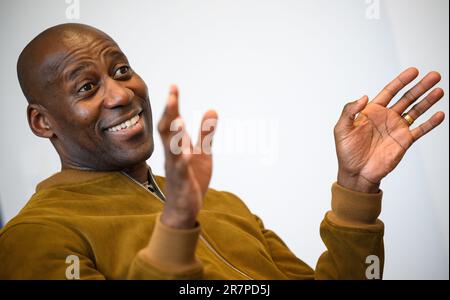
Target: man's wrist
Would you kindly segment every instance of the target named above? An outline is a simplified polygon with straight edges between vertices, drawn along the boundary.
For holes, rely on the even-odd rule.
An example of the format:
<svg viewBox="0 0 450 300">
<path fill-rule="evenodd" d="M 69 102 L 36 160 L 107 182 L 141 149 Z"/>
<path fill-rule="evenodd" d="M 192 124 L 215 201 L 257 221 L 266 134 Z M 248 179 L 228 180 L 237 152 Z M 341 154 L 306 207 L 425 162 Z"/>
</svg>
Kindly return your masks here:
<svg viewBox="0 0 450 300">
<path fill-rule="evenodd" d="M 191 215 L 192 214 L 175 212 L 175 211 L 165 206 L 162 213 L 160 218 L 160 222 L 166 226 L 175 229 L 191 229 L 195 227 L 196 227 L 197 222 L 196 217 Z"/>
<path fill-rule="evenodd" d="M 349 175 L 339 171 L 338 174 L 337 183 L 341 186 L 350 190 L 358 192 L 375 194 L 379 192 L 380 183 L 374 183 L 369 181 L 363 177 L 359 175 Z"/>
</svg>

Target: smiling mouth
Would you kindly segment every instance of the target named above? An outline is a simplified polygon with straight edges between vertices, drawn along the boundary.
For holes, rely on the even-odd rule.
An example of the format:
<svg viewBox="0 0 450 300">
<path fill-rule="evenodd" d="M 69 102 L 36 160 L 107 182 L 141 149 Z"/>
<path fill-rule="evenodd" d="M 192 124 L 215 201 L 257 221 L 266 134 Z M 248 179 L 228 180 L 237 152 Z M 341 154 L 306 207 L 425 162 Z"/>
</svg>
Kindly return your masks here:
<svg viewBox="0 0 450 300">
<path fill-rule="evenodd" d="M 110 127 L 106 129 L 109 132 L 115 132 L 134 127 L 138 122 L 140 118 L 140 114 L 138 114 L 136 115 L 128 120 L 127 120 L 120 124 Z"/>
</svg>

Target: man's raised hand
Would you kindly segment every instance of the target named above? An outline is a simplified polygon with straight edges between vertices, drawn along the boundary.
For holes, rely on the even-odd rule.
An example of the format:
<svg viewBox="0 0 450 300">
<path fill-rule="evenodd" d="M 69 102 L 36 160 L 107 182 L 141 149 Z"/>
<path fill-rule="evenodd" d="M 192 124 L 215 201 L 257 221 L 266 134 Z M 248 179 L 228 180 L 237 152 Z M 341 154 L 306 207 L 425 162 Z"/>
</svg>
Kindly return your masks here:
<svg viewBox="0 0 450 300">
<path fill-rule="evenodd" d="M 216 112 L 211 110 L 206 112 L 203 117 L 201 126 L 198 137 L 197 143 L 193 145 L 190 137 L 186 131 L 185 125 L 179 113 L 178 102 L 179 95 L 178 88 L 173 85 L 170 89 L 166 108 L 158 125 L 158 130 L 160 134 L 164 148 L 165 154 L 165 168 L 166 182 L 165 186 L 166 202 L 161 217 L 161 222 L 166 225 L 173 228 L 191 228 L 195 226 L 197 215 L 202 206 L 203 200 L 209 185 L 212 173 L 212 160 L 211 147 L 213 135 L 214 135 L 218 117 Z"/>
<path fill-rule="evenodd" d="M 440 74 L 436 72 L 430 72 L 418 83 L 404 94 L 395 104 L 388 108 L 387 106 L 400 90 L 404 88 L 418 76 L 418 69 L 410 68 L 403 72 L 391 82 L 369 103 L 367 96 L 345 105 L 341 116 L 334 129 L 335 140 L 339 166 L 338 183 L 343 186 L 356 191 L 365 192 L 378 192 L 380 181 L 396 167 L 410 146 L 416 141 L 443 122 L 445 116 L 443 112 L 436 112 L 431 118 L 411 130 L 408 120 L 401 116 L 406 112 L 415 121 L 432 106 L 443 97 L 444 91 L 440 88 L 435 88 L 420 101 L 417 100 L 441 80 Z M 408 107 L 417 102 L 409 111 L 407 111 Z"/>
</svg>

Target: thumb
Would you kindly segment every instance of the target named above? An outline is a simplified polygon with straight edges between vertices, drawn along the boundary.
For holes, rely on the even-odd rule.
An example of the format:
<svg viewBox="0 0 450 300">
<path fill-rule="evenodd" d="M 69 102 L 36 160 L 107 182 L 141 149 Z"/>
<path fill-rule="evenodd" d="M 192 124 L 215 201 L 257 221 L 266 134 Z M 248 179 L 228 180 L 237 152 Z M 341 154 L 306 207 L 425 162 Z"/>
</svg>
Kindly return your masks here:
<svg viewBox="0 0 450 300">
<path fill-rule="evenodd" d="M 357 100 L 352 102 L 347 103 L 344 107 L 340 118 L 337 125 L 339 127 L 343 126 L 349 128 L 349 127 L 353 127 L 353 123 L 355 119 L 355 116 L 365 108 L 368 102 L 368 96 L 364 95 L 364 96 Z"/>
</svg>

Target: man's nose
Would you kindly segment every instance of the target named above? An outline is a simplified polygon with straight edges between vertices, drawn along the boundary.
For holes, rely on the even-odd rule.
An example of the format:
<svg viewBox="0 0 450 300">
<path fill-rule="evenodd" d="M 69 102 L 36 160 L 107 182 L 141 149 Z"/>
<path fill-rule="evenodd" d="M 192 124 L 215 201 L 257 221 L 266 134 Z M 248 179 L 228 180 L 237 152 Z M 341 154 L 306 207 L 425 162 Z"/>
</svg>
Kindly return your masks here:
<svg viewBox="0 0 450 300">
<path fill-rule="evenodd" d="M 120 106 L 125 106 L 130 103 L 134 96 L 134 92 L 130 89 L 125 86 L 123 82 L 117 81 L 111 78 L 108 78 L 105 83 L 105 89 L 104 106 L 107 108 L 114 108 Z"/>
</svg>

